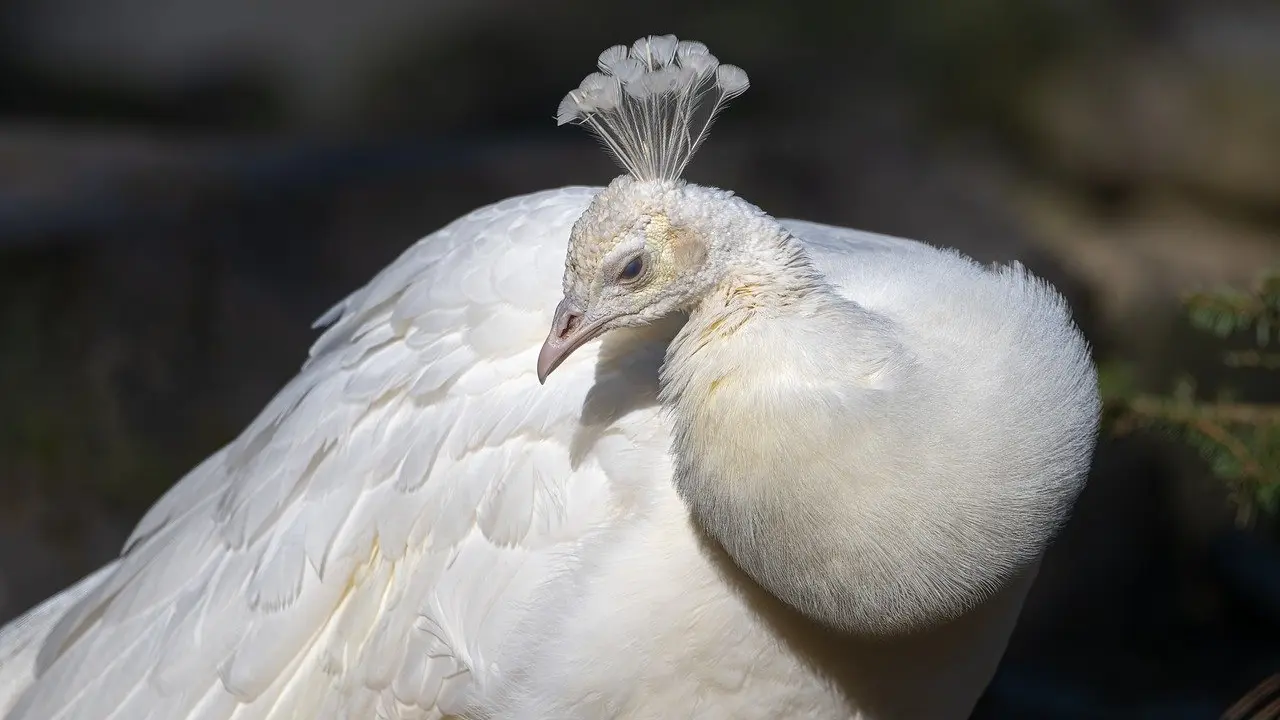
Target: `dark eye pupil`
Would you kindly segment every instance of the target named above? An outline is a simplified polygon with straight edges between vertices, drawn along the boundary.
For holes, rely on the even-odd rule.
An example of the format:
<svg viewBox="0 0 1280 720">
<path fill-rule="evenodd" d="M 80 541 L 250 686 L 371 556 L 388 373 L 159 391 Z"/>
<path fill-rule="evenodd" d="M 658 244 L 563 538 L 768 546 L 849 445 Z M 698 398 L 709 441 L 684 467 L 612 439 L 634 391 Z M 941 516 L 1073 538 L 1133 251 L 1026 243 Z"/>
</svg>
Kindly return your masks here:
<svg viewBox="0 0 1280 720">
<path fill-rule="evenodd" d="M 630 280 L 639 276 L 643 266 L 642 259 L 638 257 L 631 260 L 623 269 L 619 277 L 624 280 Z"/>
</svg>

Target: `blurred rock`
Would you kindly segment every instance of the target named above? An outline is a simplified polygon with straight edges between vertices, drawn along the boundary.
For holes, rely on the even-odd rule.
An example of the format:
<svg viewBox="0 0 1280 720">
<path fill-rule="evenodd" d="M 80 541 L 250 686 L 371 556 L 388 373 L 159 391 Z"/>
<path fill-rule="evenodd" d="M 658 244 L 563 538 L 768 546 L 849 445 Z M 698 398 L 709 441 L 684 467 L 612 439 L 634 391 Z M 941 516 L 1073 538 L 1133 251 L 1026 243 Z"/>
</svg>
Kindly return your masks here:
<svg viewBox="0 0 1280 720">
<path fill-rule="evenodd" d="M 1071 274 L 1087 286 L 1110 339 L 1120 341 L 1128 355 L 1150 353 L 1167 339 L 1178 313 L 1177 298 L 1193 290 L 1254 282 L 1260 269 L 1280 263 L 1280 236 L 1254 224 L 1220 215 L 1175 196 L 1153 194 L 1133 199 L 1119 212 L 1100 212 L 1086 201 L 1060 189 L 1028 184 L 1023 190 L 1019 204 L 1038 242 L 1055 255 Z"/>
<path fill-rule="evenodd" d="M 1091 181 L 1134 187 L 1173 187 L 1226 204 L 1239 204 L 1249 208 L 1275 208 L 1280 198 L 1280 82 L 1280 53 L 1274 38 L 1280 35 L 1280 8 L 1272 5 L 1269 12 L 1242 13 L 1237 7 L 1224 2 L 1183 19 L 1185 29 L 1162 42 L 1131 45 L 1068 57 L 1036 83 L 1027 103 L 1028 127 L 1036 146 L 1067 173 Z M 1249 38 L 1270 38 L 1270 47 Z"/>
</svg>

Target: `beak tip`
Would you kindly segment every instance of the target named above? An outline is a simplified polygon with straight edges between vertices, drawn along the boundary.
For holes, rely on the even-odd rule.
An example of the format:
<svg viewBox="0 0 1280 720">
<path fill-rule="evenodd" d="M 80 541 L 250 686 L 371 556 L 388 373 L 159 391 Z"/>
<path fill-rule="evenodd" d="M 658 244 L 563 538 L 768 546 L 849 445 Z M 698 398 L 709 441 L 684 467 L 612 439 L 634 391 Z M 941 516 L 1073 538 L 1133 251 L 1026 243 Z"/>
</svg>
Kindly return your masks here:
<svg viewBox="0 0 1280 720">
<path fill-rule="evenodd" d="M 536 366 L 536 375 L 540 385 L 545 385 L 547 379 L 557 365 L 556 356 L 549 344 L 544 346 L 539 355 Z"/>
<path fill-rule="evenodd" d="M 545 385 L 547 379 L 569 355 L 586 342 L 598 336 L 602 331 L 603 325 L 599 321 L 581 326 L 582 314 L 564 300 L 557 308 L 552 323 L 552 329 L 539 352 L 536 365 L 536 374 L 540 385 Z M 576 317 L 577 322 L 569 322 Z"/>
</svg>

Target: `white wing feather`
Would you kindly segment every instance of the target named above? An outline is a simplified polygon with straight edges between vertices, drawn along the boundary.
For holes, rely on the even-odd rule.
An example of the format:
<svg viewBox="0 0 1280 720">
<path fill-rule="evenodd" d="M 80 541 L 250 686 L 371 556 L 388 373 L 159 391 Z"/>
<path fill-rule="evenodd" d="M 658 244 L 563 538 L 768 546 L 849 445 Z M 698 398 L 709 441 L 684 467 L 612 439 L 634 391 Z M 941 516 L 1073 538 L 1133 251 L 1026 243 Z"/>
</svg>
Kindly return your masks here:
<svg viewBox="0 0 1280 720">
<path fill-rule="evenodd" d="M 596 459 L 569 459 L 570 444 L 593 373 L 594 352 L 569 366 L 554 392 L 540 389 L 533 374 L 536 353 L 560 291 L 558 266 L 570 228 L 595 190 L 572 188 L 509 200 L 473 213 L 421 241 L 326 316 L 333 323 L 315 344 L 308 363 L 238 438 L 187 475 L 140 521 L 123 557 L 54 627 L 35 664 L 36 678 L 8 716 L 12 720 L 340 717 L 428 718 L 458 712 L 491 670 L 485 662 L 526 599 L 562 565 L 560 547 L 620 511 Z"/>
<path fill-rule="evenodd" d="M 141 520 L 120 560 L 0 633 L 0 711 L 19 694 L 8 720 L 273 720 L 320 717 L 435 718 L 456 713 L 499 683 L 491 659 L 541 586 L 565 571 L 576 542 L 629 513 L 627 483 L 664 482 L 667 436 L 651 398 L 604 414 L 617 432 L 594 426 L 584 449 L 587 391 L 609 380 L 596 374 L 597 346 L 581 349 L 556 374 L 556 388 L 541 389 L 534 375 L 535 358 L 560 292 L 560 266 L 570 228 L 598 188 L 568 188 L 511 199 L 476 211 L 415 244 L 364 287 L 333 307 L 318 324 L 332 323 L 314 345 L 306 365 L 236 440 L 183 477 Z M 831 264 L 851 251 L 909 250 L 915 243 L 796 221 L 784 221 Z M 657 369 L 662 346 L 630 358 Z"/>
<path fill-rule="evenodd" d="M 31 683 L 34 677 L 37 656 L 42 645 L 53 627 L 63 615 L 109 576 L 115 568 L 115 563 L 111 563 L 96 571 L 69 588 L 50 598 L 0 629 L 0 713 L 6 713 L 19 696 Z"/>
</svg>

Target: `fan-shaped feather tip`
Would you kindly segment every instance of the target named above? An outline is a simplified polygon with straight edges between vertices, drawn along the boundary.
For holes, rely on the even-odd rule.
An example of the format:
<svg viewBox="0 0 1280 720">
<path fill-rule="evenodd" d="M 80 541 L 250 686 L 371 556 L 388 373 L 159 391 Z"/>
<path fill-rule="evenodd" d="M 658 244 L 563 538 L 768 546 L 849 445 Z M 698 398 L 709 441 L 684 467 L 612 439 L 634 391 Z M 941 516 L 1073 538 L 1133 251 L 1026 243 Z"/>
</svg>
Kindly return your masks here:
<svg viewBox="0 0 1280 720">
<path fill-rule="evenodd" d="M 742 94 L 750 86 L 746 72 L 734 65 L 722 65 L 702 42 L 679 40 L 673 35 L 643 37 L 630 46 L 617 45 L 604 50 L 597 59 L 598 72 L 590 74 L 560 102 L 556 115 L 558 125 L 574 122 L 586 125 L 601 139 L 625 170 L 639 180 L 678 179 L 705 137 L 716 115 L 730 100 Z"/>
</svg>

